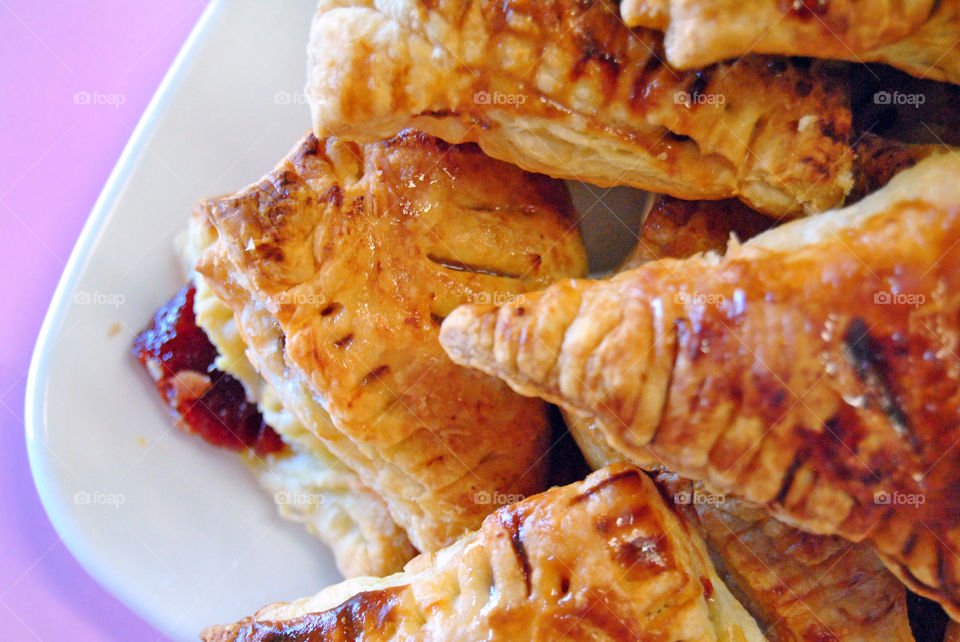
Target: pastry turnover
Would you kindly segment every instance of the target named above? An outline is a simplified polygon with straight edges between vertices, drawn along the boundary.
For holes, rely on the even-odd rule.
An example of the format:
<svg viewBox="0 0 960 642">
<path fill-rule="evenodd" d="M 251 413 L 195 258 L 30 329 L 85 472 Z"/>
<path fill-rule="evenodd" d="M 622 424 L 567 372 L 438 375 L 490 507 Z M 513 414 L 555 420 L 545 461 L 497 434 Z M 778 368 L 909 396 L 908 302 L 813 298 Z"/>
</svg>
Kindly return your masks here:
<svg viewBox="0 0 960 642">
<path fill-rule="evenodd" d="M 680 72 L 662 63 L 662 37 L 658 31 L 626 29 L 612 0 L 541 2 L 532 0 L 482 1 L 478 2 L 403 0 L 397 2 L 322 0 L 312 28 L 307 93 L 317 133 L 370 143 L 411 125 L 451 142 L 475 141 L 492 156 L 534 171 L 602 186 L 627 185 L 688 199 L 742 198 L 756 209 L 778 217 L 820 211 L 839 204 L 851 187 L 848 139 L 850 124 L 849 95 L 845 74 L 824 63 L 752 56 L 697 71 Z"/>
<path fill-rule="evenodd" d="M 913 590 L 940 601 L 953 617 L 960 617 L 960 515 L 953 509 L 959 473 L 960 356 L 960 155 L 942 154 L 923 161 L 853 207 L 782 225 L 718 255 L 652 262 L 604 281 L 565 281 L 508 306 L 466 306 L 447 317 L 440 338 L 453 360 L 505 378 L 515 389 L 597 417 L 608 444 L 627 457 L 652 455 L 678 473 L 766 506 L 784 520 L 811 532 L 872 540 L 888 567 Z"/>
<path fill-rule="evenodd" d="M 960 82 L 960 55 L 955 46 L 960 30 L 960 0 L 771 0 L 622 0 L 621 13 L 627 25 L 664 30 L 666 57 L 670 64 L 681 69 L 700 68 L 725 59 L 734 59 L 747 54 L 774 54 L 886 63 L 917 76 L 941 81 Z"/>
<path fill-rule="evenodd" d="M 652 453 L 646 452 L 630 461 L 659 472 L 655 479 L 701 533 L 722 578 L 734 594 L 757 619 L 766 636 L 775 642 L 817 640 L 853 641 L 876 640 L 913 640 L 908 621 L 904 587 L 884 568 L 869 542 L 855 544 L 835 536 L 814 535 L 795 529 L 735 497 L 712 492 L 700 482 L 695 483 L 662 470 Z M 769 227 L 772 222 L 734 200 L 688 202 L 661 196 L 643 223 L 640 242 L 624 270 L 664 258 L 686 258 L 703 252 L 725 253 L 730 239 L 746 240 Z M 596 419 L 580 412 L 566 410 L 564 414 L 569 430 L 594 469 L 625 459 L 606 439 Z M 869 170 L 872 165 L 868 157 L 864 166 Z"/>
<path fill-rule="evenodd" d="M 494 507 L 485 497 L 534 493 L 544 487 L 549 436 L 545 404 L 516 395 L 501 381 L 451 363 L 436 340 L 441 320 L 465 301 L 505 301 L 564 276 L 585 273 L 585 254 L 577 232 L 568 193 L 562 183 L 487 158 L 474 146 L 452 146 L 410 131 L 390 141 L 362 146 L 308 136 L 274 171 L 258 183 L 234 195 L 205 202 L 201 210 L 217 231 L 217 240 L 202 253 L 197 268 L 215 294 L 230 307 L 252 364 L 275 390 L 283 406 L 385 501 L 391 514 L 419 550 L 436 550 L 477 525 Z"/>
<path fill-rule="evenodd" d="M 195 282 L 194 310 L 196 322 L 217 349 L 216 367 L 241 382 L 250 400 L 255 402 L 267 423 L 278 433 L 287 447 L 281 451 L 262 456 L 247 452 L 244 459 L 261 484 L 272 496 L 282 516 L 301 523 L 332 550 L 339 570 L 347 577 L 363 575 L 381 576 L 397 572 L 417 553 L 405 533 L 393 520 L 383 499 L 360 480 L 359 476 L 333 455 L 320 440 L 283 407 L 275 391 L 256 371 L 245 356 L 246 346 L 234 320 L 232 310 L 215 296 L 206 284 L 193 270 L 199 255 L 217 239 L 215 230 L 198 210 L 191 219 L 179 249 L 188 278 Z"/>
<path fill-rule="evenodd" d="M 444 550 L 415 558 L 403 572 L 380 580 L 361 578 L 330 587 L 313 597 L 288 604 L 273 604 L 237 624 L 207 628 L 201 637 L 208 642 L 296 639 L 301 640 L 526 640 L 543 641 L 565 639 L 592 640 L 751 641 L 764 639 L 752 618 L 732 596 L 716 574 L 701 541 L 678 514 L 665 503 L 651 480 L 639 469 L 622 463 L 596 472 L 581 482 L 556 488 L 501 509 L 484 520 L 482 527 Z"/>
</svg>

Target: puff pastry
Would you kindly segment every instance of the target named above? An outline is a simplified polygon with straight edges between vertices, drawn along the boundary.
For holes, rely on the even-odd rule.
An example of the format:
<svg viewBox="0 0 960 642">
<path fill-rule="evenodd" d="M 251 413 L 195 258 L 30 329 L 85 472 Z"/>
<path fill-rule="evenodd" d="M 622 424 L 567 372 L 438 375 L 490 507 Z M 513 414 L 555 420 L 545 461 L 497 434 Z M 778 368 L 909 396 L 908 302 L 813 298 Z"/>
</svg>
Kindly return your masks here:
<svg viewBox="0 0 960 642">
<path fill-rule="evenodd" d="M 208 642 L 290 639 L 307 640 L 608 640 L 745 641 L 764 640 L 755 622 L 729 592 L 714 571 L 702 542 L 662 499 L 651 480 L 636 467 L 616 465 L 593 474 L 581 482 L 551 490 L 501 509 L 484 520 L 482 527 L 441 552 L 419 556 L 403 572 L 381 580 L 361 578 L 328 588 L 314 597 L 291 603 L 270 605 L 237 624 L 207 628 L 200 637 Z"/>
<path fill-rule="evenodd" d="M 391 514 L 419 550 L 436 550 L 477 525 L 495 506 L 484 498 L 528 494 L 544 488 L 549 434 L 544 403 L 516 396 L 503 382 L 451 363 L 436 340 L 440 322 L 449 311 L 467 301 L 504 301 L 568 275 L 585 274 L 586 263 L 565 185 L 488 158 L 474 146 L 452 146 L 413 131 L 390 141 L 362 146 L 308 136 L 274 171 L 258 183 L 234 195 L 205 202 L 201 208 L 219 236 L 201 256 L 197 269 L 217 296 L 231 308 L 251 362 L 278 394 L 283 406 L 386 501 Z"/>
<path fill-rule="evenodd" d="M 941 81 L 960 82 L 960 53 L 954 51 L 960 28 L 960 2 L 956 0 L 873 0 L 866 2 L 853 0 L 622 0 L 621 13 L 627 25 L 664 30 L 666 56 L 670 64 L 682 69 L 697 68 L 750 53 L 807 56 L 865 62 L 883 62 L 917 76 Z"/>
<path fill-rule="evenodd" d="M 954 618 L 960 617 L 960 515 L 953 509 L 960 472 L 959 412 L 960 345 L 960 156 L 952 153 L 928 158 L 855 206 L 779 226 L 731 249 L 721 258 L 715 255 L 653 262 L 604 281 L 563 281 L 518 303 L 501 306 L 465 306 L 446 318 L 440 340 L 454 360 L 505 378 L 515 389 L 597 417 L 608 443 L 626 456 L 652 454 L 676 472 L 767 506 L 775 515 L 810 532 L 872 540 L 886 565 L 912 589 L 939 601 Z"/>
<path fill-rule="evenodd" d="M 331 549 L 338 567 L 345 577 L 365 575 L 382 576 L 397 572 L 417 553 L 404 532 L 393 520 L 383 499 L 360 480 L 359 476 L 334 456 L 319 439 L 283 408 L 275 391 L 255 370 L 245 355 L 246 346 L 234 320 L 232 310 L 215 296 L 194 268 L 201 253 L 216 241 L 216 231 L 198 209 L 191 218 L 187 229 L 179 240 L 178 251 L 187 279 L 195 284 L 194 309 L 196 323 L 204 332 L 217 351 L 215 367 L 241 381 L 249 401 L 256 403 L 265 420 L 279 435 L 286 447 L 283 451 L 260 457 L 248 452 L 244 459 L 263 487 L 271 494 L 282 516 L 301 523 Z"/>
<path fill-rule="evenodd" d="M 718 571 L 733 593 L 756 619 L 768 638 L 776 642 L 797 642 L 811 640 L 913 642 L 907 611 L 905 588 L 884 566 L 868 542 L 855 544 L 839 537 L 811 535 L 769 517 L 766 512 L 736 498 L 712 492 L 699 482 L 694 483 L 669 473 L 661 473 L 655 478 L 678 503 L 706 541 Z"/>
<path fill-rule="evenodd" d="M 752 56 L 697 71 L 680 72 L 662 63 L 662 37 L 657 31 L 626 29 L 612 0 L 541 2 L 530 0 L 463 2 L 449 0 L 353 1 L 323 0 L 310 32 L 308 93 L 315 133 L 371 143 L 411 125 L 451 142 L 477 141 L 487 154 L 536 172 L 607 186 L 623 184 L 687 199 L 741 198 L 756 209 L 778 217 L 820 211 L 841 203 L 851 186 L 848 138 L 850 126 L 849 93 L 845 74 L 824 63 Z"/>
</svg>

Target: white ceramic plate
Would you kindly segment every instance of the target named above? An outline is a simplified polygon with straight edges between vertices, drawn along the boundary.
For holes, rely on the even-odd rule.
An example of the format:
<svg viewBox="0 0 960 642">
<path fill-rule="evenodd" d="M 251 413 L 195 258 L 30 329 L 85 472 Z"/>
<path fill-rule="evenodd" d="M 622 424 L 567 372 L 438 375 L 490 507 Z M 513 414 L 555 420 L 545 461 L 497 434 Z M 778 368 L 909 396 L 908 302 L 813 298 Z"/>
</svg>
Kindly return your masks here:
<svg viewBox="0 0 960 642">
<path fill-rule="evenodd" d="M 269 171 L 309 127 L 308 109 L 304 102 L 305 48 L 314 0 L 287 1 L 281 7 L 256 0 L 220 0 L 210 4 L 149 106 L 91 214 L 56 291 L 32 360 L 26 406 L 29 458 L 41 499 L 60 536 L 89 573 L 131 608 L 175 640 L 193 640 L 204 625 L 237 620 L 265 603 L 301 597 L 341 579 L 328 552 L 299 526 L 279 519 L 269 496 L 261 491 L 235 455 L 219 451 L 178 431 L 154 389 L 128 351 L 131 339 L 183 282 L 172 251 L 174 237 L 184 228 L 193 204 L 201 198 L 237 190 Z M 632 244 L 642 202 L 633 191 L 574 186 L 575 203 L 589 221 L 584 233 L 595 271 L 612 268 Z"/>
</svg>

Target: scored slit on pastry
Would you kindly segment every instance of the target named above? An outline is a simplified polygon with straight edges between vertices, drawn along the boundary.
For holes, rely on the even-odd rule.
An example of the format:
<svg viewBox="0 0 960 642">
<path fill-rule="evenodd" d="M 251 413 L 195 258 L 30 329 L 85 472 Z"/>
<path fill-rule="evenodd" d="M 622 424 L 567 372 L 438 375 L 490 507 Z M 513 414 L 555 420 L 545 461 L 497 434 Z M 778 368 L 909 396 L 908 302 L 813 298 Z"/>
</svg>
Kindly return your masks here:
<svg viewBox="0 0 960 642">
<path fill-rule="evenodd" d="M 200 637 L 209 642 L 280 639 L 479 640 L 623 639 L 736 642 L 764 640 L 754 621 L 717 576 L 702 541 L 679 514 L 672 512 L 646 474 L 634 467 L 620 463 L 592 474 L 581 482 L 555 488 L 499 510 L 485 519 L 478 531 L 468 534 L 446 549 L 414 559 L 403 572 L 380 580 L 361 578 L 330 587 L 315 596 L 287 604 L 272 604 L 238 623 L 208 628 Z"/>
<path fill-rule="evenodd" d="M 312 27 L 307 93 L 316 133 L 369 143 L 411 125 L 451 142 L 476 141 L 490 155 L 545 174 L 606 186 L 626 185 L 688 199 L 740 198 L 767 214 L 790 217 L 839 205 L 850 188 L 849 93 L 844 71 L 820 62 L 751 56 L 695 71 L 681 72 L 664 63 L 660 32 L 624 27 L 616 3 L 607 0 L 544 2 L 529 0 L 354 2 L 322 1 Z"/>
<path fill-rule="evenodd" d="M 777 516 L 810 532 L 871 540 L 890 569 L 914 591 L 938 600 L 953 617 L 960 617 L 960 518 L 951 507 L 960 463 L 958 412 L 960 408 L 960 282 L 960 155 L 949 153 L 927 158 L 854 206 L 782 225 L 718 255 L 652 262 L 603 281 L 566 281 L 505 306 L 465 306 L 446 318 L 440 340 L 454 360 L 504 378 L 517 390 L 596 417 L 609 445 L 628 457 L 653 455 L 678 473 L 766 506 Z"/>
<path fill-rule="evenodd" d="M 436 341 L 440 323 L 453 308 L 469 301 L 507 301 L 566 276 L 585 274 L 586 264 L 568 193 L 562 183 L 487 158 L 474 145 L 454 146 L 412 131 L 389 141 L 362 146 L 307 136 L 268 177 L 237 194 L 204 202 L 200 210 L 217 232 L 217 238 L 201 255 L 197 269 L 211 290 L 231 308 L 251 362 L 277 393 L 283 406 L 385 500 L 393 517 L 419 550 L 435 550 L 475 526 L 496 506 L 486 498 L 525 495 L 545 487 L 549 433 L 545 403 L 518 396 L 498 380 L 451 363 Z"/>
<path fill-rule="evenodd" d="M 619 6 L 626 25 L 664 30 L 666 59 L 680 69 L 698 68 L 726 59 L 734 59 L 749 53 L 807 56 L 859 62 L 885 63 L 922 78 L 960 83 L 960 54 L 955 46 L 960 29 L 960 0 L 871 0 L 867 2 L 852 0 L 623 0 Z"/>
</svg>

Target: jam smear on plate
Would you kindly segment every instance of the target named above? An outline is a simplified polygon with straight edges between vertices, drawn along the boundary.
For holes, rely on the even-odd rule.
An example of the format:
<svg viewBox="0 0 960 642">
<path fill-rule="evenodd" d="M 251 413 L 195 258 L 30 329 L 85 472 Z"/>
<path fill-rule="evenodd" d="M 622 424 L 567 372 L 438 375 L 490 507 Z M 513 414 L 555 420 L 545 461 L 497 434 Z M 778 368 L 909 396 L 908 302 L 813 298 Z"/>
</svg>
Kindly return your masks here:
<svg viewBox="0 0 960 642">
<path fill-rule="evenodd" d="M 197 434 L 214 446 L 237 451 L 250 449 L 260 456 L 282 450 L 286 446 L 279 436 L 264 420 L 255 403 L 248 402 L 242 383 L 229 374 L 217 369 L 213 364 L 219 352 L 196 322 L 194 308 L 195 286 L 187 285 L 156 313 L 150 324 L 135 339 L 132 347 L 133 353 L 151 376 L 161 394 L 180 419 L 180 426 L 187 432 Z"/>
</svg>

